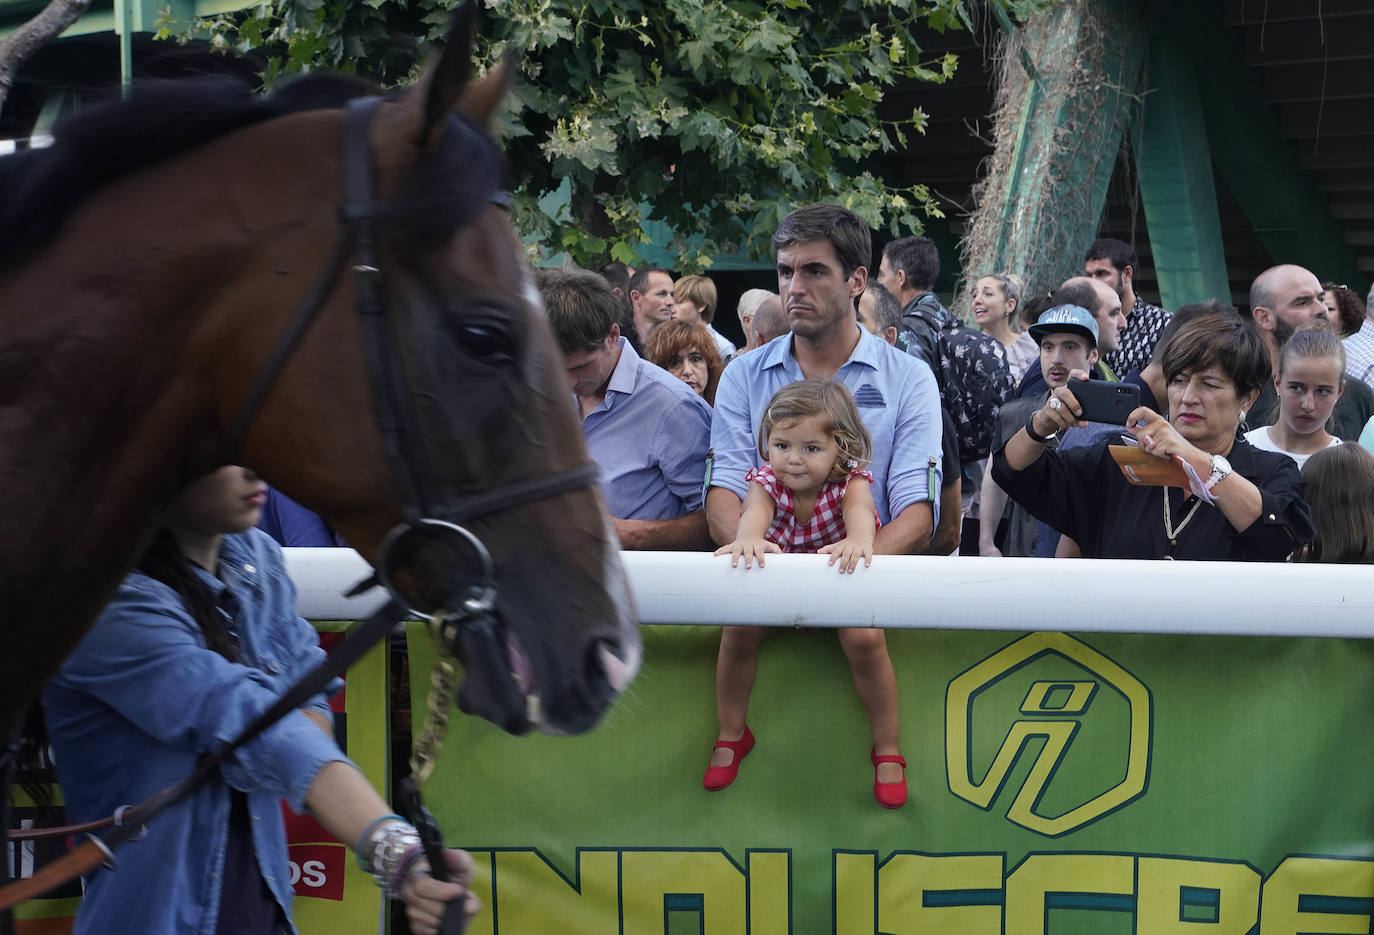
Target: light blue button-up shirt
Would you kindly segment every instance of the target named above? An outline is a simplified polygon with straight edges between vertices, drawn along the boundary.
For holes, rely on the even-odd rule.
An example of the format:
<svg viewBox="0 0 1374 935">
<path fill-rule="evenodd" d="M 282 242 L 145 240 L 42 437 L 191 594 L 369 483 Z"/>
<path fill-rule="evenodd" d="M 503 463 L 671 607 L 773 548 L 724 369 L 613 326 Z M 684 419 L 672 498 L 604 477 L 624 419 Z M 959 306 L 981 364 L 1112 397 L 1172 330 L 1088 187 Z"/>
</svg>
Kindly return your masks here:
<svg viewBox="0 0 1374 935">
<path fill-rule="evenodd" d="M 941 419 L 937 384 L 928 365 L 921 359 L 902 352 L 854 324 L 860 338 L 849 358 L 833 377 L 849 389 L 873 441 L 872 464 L 874 502 L 884 525 L 915 502 L 930 501 L 934 523 L 938 525 L 938 494 L 941 484 Z M 769 400 L 779 388 L 805 378 L 792 351 L 792 335 L 786 333 L 753 352 L 739 355 L 724 369 L 717 391 L 711 441 L 714 458 L 709 484 L 731 490 L 743 499 L 747 492 L 746 471 L 762 464 L 757 448 L 757 429 Z"/>
<path fill-rule="evenodd" d="M 600 485 L 611 515 L 620 519 L 666 520 L 702 509 L 702 490 L 706 457 L 710 445 L 712 410 L 686 383 L 656 365 L 641 359 L 622 335 L 619 345 L 621 355 L 608 383 L 605 399 L 581 420 L 590 455 L 600 467 Z"/>
<path fill-rule="evenodd" d="M 108 816 L 120 805 L 135 804 L 189 776 L 201 755 L 230 740 L 323 658 L 314 629 L 296 613 L 296 592 L 285 571 L 280 548 L 264 532 L 252 529 L 223 539 L 219 571 L 223 581 L 202 572 L 202 580 L 216 597 L 226 586 L 240 605 L 234 618 L 244 664 L 235 663 L 206 648 L 199 629 L 178 595 L 167 585 L 139 573 L 132 573 L 46 690 L 44 698 L 58 773 L 71 822 L 82 822 Z M 118 872 L 100 869 L 88 877 L 75 932 L 112 935 L 214 935 L 218 917 L 231 801 L 230 785 L 247 793 L 256 859 L 270 890 L 290 920 L 292 892 L 280 798 L 302 812 L 307 789 L 320 769 L 329 762 L 346 759 L 340 748 L 299 710 L 280 720 L 226 760 L 217 776 L 149 821 L 146 839 L 125 844 L 117 851 Z M 328 715 L 327 696 L 321 693 L 308 706 Z"/>
</svg>

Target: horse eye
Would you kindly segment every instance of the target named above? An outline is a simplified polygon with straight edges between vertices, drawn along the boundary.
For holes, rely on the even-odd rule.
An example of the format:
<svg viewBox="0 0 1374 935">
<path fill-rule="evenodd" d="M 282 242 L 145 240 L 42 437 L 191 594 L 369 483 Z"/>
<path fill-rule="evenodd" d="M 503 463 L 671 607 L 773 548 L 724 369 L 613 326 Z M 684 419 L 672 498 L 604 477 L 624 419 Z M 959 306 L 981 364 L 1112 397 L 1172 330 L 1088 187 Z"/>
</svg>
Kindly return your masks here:
<svg viewBox="0 0 1374 935">
<path fill-rule="evenodd" d="M 515 347 L 511 336 L 505 329 L 489 324 L 468 324 L 460 327 L 458 331 L 458 341 L 462 349 L 473 356 L 503 363 L 513 361 L 515 357 Z"/>
</svg>

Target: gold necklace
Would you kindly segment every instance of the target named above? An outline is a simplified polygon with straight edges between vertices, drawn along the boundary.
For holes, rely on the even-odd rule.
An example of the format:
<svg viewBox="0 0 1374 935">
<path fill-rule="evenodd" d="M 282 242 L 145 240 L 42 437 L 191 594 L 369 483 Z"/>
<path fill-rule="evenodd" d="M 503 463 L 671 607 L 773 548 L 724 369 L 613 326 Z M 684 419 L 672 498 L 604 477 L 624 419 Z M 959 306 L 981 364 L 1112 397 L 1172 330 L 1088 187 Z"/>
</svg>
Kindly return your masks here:
<svg viewBox="0 0 1374 935">
<path fill-rule="evenodd" d="M 1164 527 L 1172 549 L 1178 545 L 1177 538 L 1195 515 L 1202 503 L 1202 499 L 1196 499 L 1193 505 L 1176 529 L 1173 527 L 1170 503 L 1168 493 L 1168 487 L 1162 487 L 1163 499 Z"/>
</svg>

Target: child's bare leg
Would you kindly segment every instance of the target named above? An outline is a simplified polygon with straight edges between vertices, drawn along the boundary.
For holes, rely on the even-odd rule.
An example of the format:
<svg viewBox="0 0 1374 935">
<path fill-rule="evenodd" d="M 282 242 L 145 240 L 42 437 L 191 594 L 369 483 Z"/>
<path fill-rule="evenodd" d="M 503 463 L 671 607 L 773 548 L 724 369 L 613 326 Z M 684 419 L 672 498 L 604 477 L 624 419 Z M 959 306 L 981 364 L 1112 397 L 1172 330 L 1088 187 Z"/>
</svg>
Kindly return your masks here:
<svg viewBox="0 0 1374 935">
<path fill-rule="evenodd" d="M 839 640 L 850 663 L 855 687 L 869 718 L 874 750 L 879 755 L 899 754 L 899 726 L 898 695 L 894 669 L 887 651 L 884 631 L 876 628 L 842 629 L 838 631 Z M 877 779 L 884 783 L 899 782 L 903 779 L 901 767 L 895 763 L 883 763 L 878 766 Z"/>
<path fill-rule="evenodd" d="M 737 741 L 742 738 L 746 724 L 748 702 L 756 676 L 759 647 L 767 635 L 767 627 L 724 626 L 722 632 L 716 675 L 716 694 L 718 718 L 718 740 Z M 735 754 L 730 749 L 717 747 L 713 752 L 710 766 L 729 766 Z"/>
</svg>

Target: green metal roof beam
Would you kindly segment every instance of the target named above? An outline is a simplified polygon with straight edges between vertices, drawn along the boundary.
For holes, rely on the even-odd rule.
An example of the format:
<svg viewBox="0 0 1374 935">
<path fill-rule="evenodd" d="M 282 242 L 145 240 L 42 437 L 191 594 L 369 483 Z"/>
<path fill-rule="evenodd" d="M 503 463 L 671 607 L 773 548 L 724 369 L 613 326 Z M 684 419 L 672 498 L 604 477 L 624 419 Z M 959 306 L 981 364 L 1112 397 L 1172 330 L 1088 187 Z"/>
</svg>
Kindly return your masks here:
<svg viewBox="0 0 1374 935">
<path fill-rule="evenodd" d="M 1144 102 L 1143 127 L 1137 147 L 1140 189 L 1162 306 L 1172 309 L 1186 303 L 1214 298 L 1229 304 L 1230 292 L 1208 141 L 1200 106 L 1197 76 L 1192 66 L 1180 56 L 1172 38 L 1156 36 L 1150 45 L 1150 92 Z"/>
<path fill-rule="evenodd" d="M 1176 44 L 1180 57 L 1206 66 L 1206 80 L 1197 83 L 1201 111 L 1209 138 L 1225 143 L 1212 149 L 1211 158 L 1244 212 L 1261 243 L 1277 263 L 1296 263 L 1309 268 L 1321 278 L 1347 283 L 1361 293 L 1368 285 L 1368 278 L 1358 270 L 1355 255 L 1345 243 L 1343 227 L 1331 216 L 1328 201 L 1299 163 L 1294 144 L 1283 137 L 1278 113 L 1264 101 L 1257 79 L 1246 65 L 1242 45 L 1243 37 L 1225 23 L 1219 10 L 1190 0 L 1166 0 L 1160 6 L 1161 40 Z"/>
</svg>

